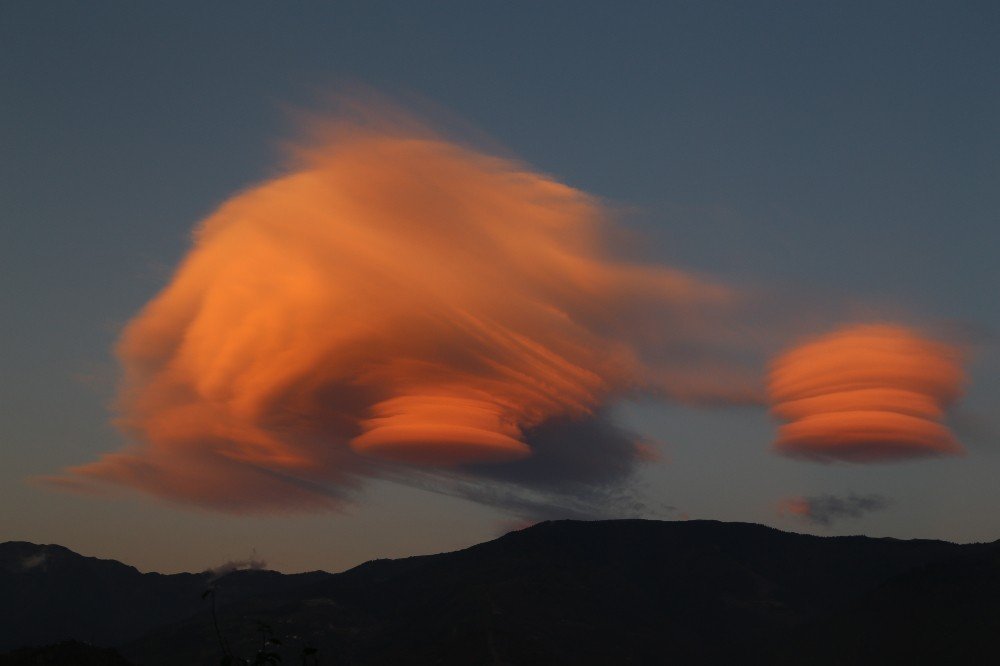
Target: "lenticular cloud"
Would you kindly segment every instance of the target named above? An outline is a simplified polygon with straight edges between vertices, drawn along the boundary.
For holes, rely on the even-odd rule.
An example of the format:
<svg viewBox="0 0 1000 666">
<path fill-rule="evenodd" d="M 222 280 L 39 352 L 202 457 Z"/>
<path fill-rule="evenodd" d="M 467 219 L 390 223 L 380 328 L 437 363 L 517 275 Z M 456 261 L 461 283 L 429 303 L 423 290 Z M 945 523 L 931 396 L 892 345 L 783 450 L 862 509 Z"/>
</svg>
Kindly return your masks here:
<svg viewBox="0 0 1000 666">
<path fill-rule="evenodd" d="M 750 390 L 728 375 L 713 382 L 711 369 L 691 368 L 689 349 L 711 343 L 710 315 L 734 300 L 731 290 L 676 270 L 618 262 L 606 255 L 609 214 L 597 200 L 513 161 L 482 154 L 421 129 L 339 124 L 327 127 L 321 139 L 299 150 L 293 170 L 231 198 L 196 228 L 193 246 L 167 285 L 127 326 L 116 350 L 125 374 L 118 402 L 119 424 L 132 446 L 70 471 L 56 482 L 74 487 L 97 481 L 127 485 L 166 498 L 234 511 L 306 509 L 332 505 L 388 463 L 480 471 L 502 463 L 510 476 L 529 479 L 516 464 L 533 459 L 532 435 L 558 423 L 586 423 L 616 399 L 639 391 L 690 400 L 738 400 Z M 625 460 L 577 462 L 565 473 L 600 482 L 600 470 L 626 468 L 643 457 L 641 447 L 621 447 L 616 440 L 610 449 Z M 559 476 L 550 450 L 545 474 Z"/>
<path fill-rule="evenodd" d="M 826 494 L 808 497 L 799 496 L 784 498 L 778 504 L 778 515 L 789 515 L 817 525 L 828 527 L 844 519 L 858 519 L 868 514 L 886 509 L 892 503 L 890 499 L 878 494 L 859 495 L 852 493 L 846 496 L 841 496 Z"/>
<path fill-rule="evenodd" d="M 775 448 L 783 454 L 827 461 L 875 462 L 919 457 L 961 454 L 964 450 L 943 423 L 946 408 L 960 395 L 963 378 L 959 350 L 949 345 L 928 339 L 905 327 L 885 325 L 860 325 L 841 329 L 792 349 L 776 359 L 770 373 L 768 390 L 774 416 L 786 422 L 780 428 Z"/>
</svg>

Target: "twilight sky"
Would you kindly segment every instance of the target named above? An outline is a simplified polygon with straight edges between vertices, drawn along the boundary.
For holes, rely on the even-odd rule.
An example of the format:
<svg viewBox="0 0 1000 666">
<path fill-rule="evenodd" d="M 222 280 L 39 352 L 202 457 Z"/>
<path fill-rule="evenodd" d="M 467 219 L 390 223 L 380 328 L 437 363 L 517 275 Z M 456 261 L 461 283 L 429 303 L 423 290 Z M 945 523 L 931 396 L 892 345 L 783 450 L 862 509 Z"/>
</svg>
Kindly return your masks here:
<svg viewBox="0 0 1000 666">
<path fill-rule="evenodd" d="M 278 570 L 343 569 L 365 560 L 458 549 L 535 520 L 559 517 L 705 518 L 758 522 L 796 531 L 972 541 L 1000 539 L 1000 348 L 1000 87 L 1000 9 L 992 2 L 730 3 L 164 3 L 9 2 L 0 7 L 0 273 L 3 280 L 0 366 L 0 539 L 53 543 L 157 571 L 199 570 L 254 553 Z"/>
</svg>

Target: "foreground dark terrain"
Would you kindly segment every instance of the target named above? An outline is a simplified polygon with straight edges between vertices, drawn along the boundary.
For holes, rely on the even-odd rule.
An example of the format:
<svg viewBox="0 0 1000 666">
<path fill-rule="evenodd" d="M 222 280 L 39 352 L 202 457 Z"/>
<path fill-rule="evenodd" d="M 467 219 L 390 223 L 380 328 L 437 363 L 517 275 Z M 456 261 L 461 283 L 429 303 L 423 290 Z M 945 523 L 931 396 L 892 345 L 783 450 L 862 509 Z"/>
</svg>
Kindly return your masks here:
<svg viewBox="0 0 1000 666">
<path fill-rule="evenodd" d="M 1000 655 L 1000 543 L 960 545 L 937 541 L 802 536 L 756 525 L 704 521 L 670 522 L 625 520 L 600 522 L 550 521 L 459 552 L 394 560 L 373 561 L 339 574 L 315 573 L 288 575 L 265 571 L 238 571 L 214 580 L 212 574 L 143 574 L 119 562 L 83 557 L 61 547 L 12 542 L 0 545 L 0 651 L 41 644 L 44 650 L 14 652 L 0 658 L 0 664 L 71 663 L 41 659 L 66 638 L 116 649 L 128 662 L 145 665 L 218 664 L 223 653 L 204 591 L 214 589 L 221 635 L 231 653 L 252 661 L 267 635 L 282 641 L 268 646 L 290 665 L 319 657 L 321 664 L 480 664 L 917 663 L 995 663 Z M 89 653 L 87 664 L 124 664 L 115 654 L 73 642 L 60 649 Z"/>
</svg>

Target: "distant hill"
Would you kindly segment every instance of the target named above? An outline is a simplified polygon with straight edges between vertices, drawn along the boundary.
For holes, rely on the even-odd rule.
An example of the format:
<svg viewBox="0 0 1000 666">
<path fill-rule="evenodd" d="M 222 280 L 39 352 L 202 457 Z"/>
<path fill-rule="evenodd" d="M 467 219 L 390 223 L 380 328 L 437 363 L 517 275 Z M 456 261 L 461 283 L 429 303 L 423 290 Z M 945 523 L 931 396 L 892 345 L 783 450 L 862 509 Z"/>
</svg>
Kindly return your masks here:
<svg viewBox="0 0 1000 666">
<path fill-rule="evenodd" d="M 208 606 L 200 596 L 211 585 L 221 585 L 227 592 L 218 597 L 223 604 L 326 578 L 326 573 L 286 575 L 271 571 L 235 571 L 215 581 L 212 573 L 166 575 L 157 573 L 141 573 L 136 569 L 116 561 L 82 556 L 59 545 L 40 545 L 23 542 L 0 543 L 0 651 L 25 646 L 42 645 L 67 640 L 83 641 L 104 646 L 117 645 L 134 640 L 156 628 L 196 615 Z"/>
<path fill-rule="evenodd" d="M 543 523 L 455 553 L 370 562 L 340 574 L 315 573 L 292 576 L 256 571 L 237 572 L 214 581 L 221 633 L 234 654 L 252 657 L 261 642 L 261 622 L 280 640 L 284 663 L 299 663 L 303 647 L 316 648 L 323 664 L 551 664 L 991 663 L 1000 651 L 1000 543 L 961 545 L 938 541 L 803 536 L 757 525 L 703 521 L 671 522 L 626 520 L 592 522 L 562 521 Z M 221 651 L 207 602 L 200 597 L 211 581 L 209 574 L 146 575 L 119 563 L 85 558 L 59 547 L 16 543 L 0 545 L 0 648 L 74 638 L 115 647 L 136 665 L 218 664 Z"/>
</svg>

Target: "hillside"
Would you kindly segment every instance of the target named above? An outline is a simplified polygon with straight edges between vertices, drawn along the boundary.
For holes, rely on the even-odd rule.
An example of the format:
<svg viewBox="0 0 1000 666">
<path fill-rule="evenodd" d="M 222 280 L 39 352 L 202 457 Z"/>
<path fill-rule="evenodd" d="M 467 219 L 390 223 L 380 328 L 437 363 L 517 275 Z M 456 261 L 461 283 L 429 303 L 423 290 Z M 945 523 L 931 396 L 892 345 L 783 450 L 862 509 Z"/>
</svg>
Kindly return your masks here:
<svg viewBox="0 0 1000 666">
<path fill-rule="evenodd" d="M 215 581 L 221 631 L 234 653 L 251 657 L 260 643 L 259 622 L 269 626 L 287 663 L 298 663 L 303 646 L 314 647 L 326 664 L 589 664 L 825 662 L 882 663 L 904 657 L 910 663 L 942 663 L 958 653 L 970 660 L 998 647 L 1000 544 L 960 545 L 937 541 L 799 535 L 757 525 L 700 521 L 672 522 L 624 520 L 593 522 L 546 522 L 458 552 L 368 563 L 342 573 L 286 576 L 272 572 L 239 572 Z M 146 575 L 118 563 L 92 560 L 58 548 L 47 571 L 12 571 L 7 553 L 16 547 L 22 560 L 36 545 L 0 545 L 4 618 L 17 616 L 9 589 L 34 590 L 35 598 L 17 619 L 37 643 L 76 638 L 114 646 L 137 664 L 218 664 L 220 650 L 207 603 L 200 598 L 209 581 L 206 574 Z"/>
</svg>

